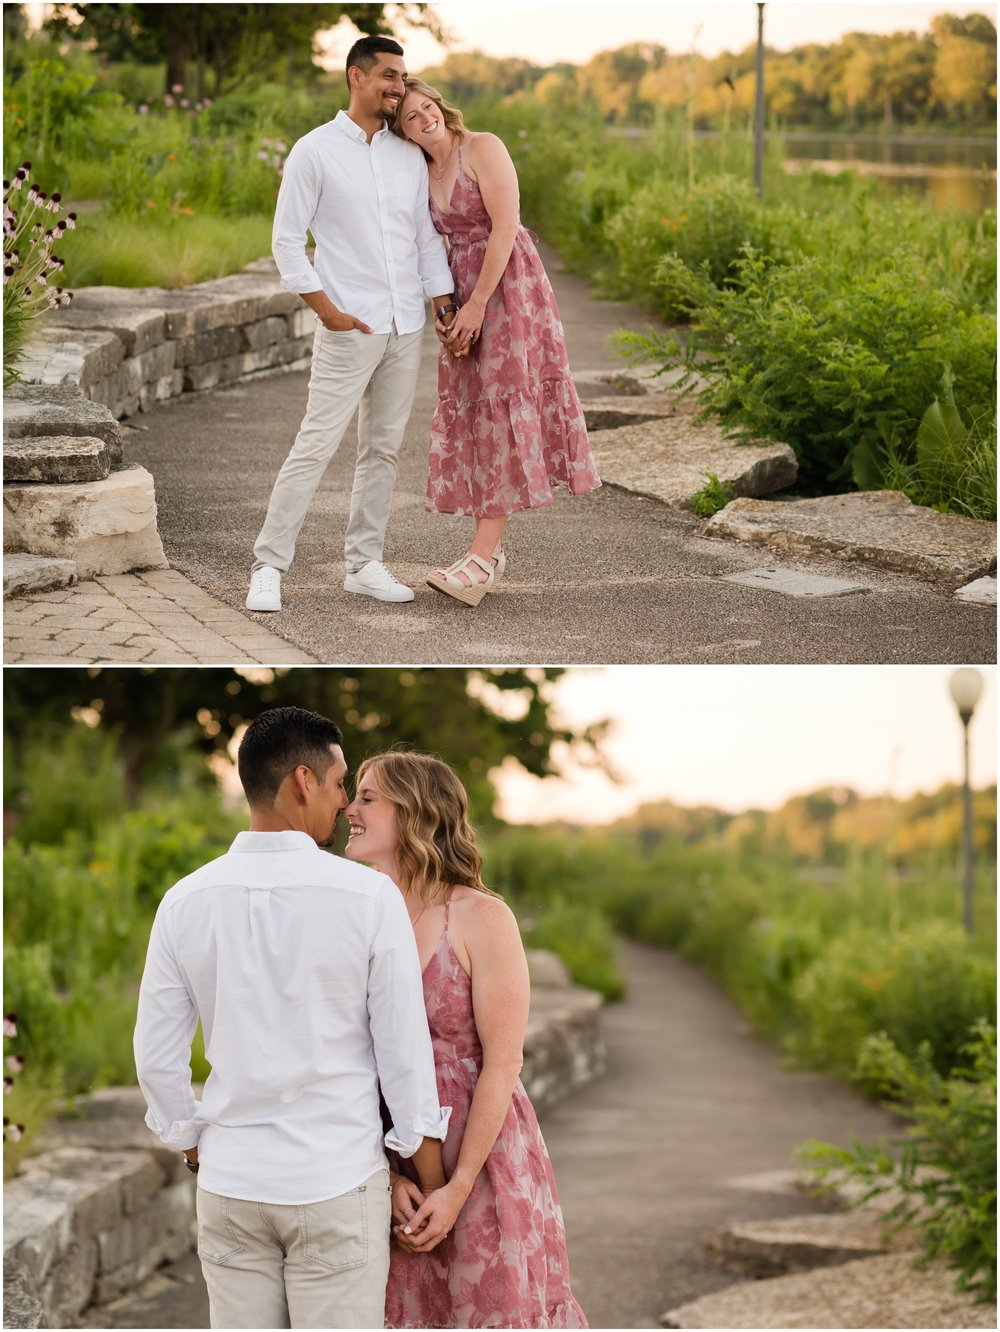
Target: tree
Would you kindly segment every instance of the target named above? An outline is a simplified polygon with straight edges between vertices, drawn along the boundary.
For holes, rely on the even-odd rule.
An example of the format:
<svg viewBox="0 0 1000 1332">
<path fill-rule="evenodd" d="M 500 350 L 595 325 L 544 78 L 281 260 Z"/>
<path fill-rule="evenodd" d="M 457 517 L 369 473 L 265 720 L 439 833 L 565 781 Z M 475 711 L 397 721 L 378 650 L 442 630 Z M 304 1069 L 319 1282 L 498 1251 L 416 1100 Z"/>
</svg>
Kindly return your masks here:
<svg viewBox="0 0 1000 1332">
<path fill-rule="evenodd" d="M 131 60 L 143 63 L 165 62 L 165 90 L 186 86 L 188 65 L 196 66 L 196 95 L 201 100 L 208 91 L 205 74 L 212 72 L 212 96 L 237 87 L 252 75 L 281 68 L 290 76 L 295 69 L 307 70 L 312 66 L 314 35 L 347 19 L 364 32 L 390 34 L 389 8 L 393 19 L 441 33 L 440 26 L 424 5 L 367 3 L 327 4 L 239 3 L 227 4 L 81 3 L 58 3 L 48 26 L 74 39 L 95 44 L 101 54 L 111 61 Z"/>
<path fill-rule="evenodd" d="M 540 778 L 555 772 L 564 747 L 599 764 L 604 723 L 580 731 L 553 723 L 548 686 L 562 674 L 561 668 L 493 669 L 328 669 L 262 670 L 153 668 L 109 669 L 95 667 L 53 670 L 7 671 L 4 682 L 5 724 L 10 795 L 16 796 L 17 752 L 28 737 L 69 726 L 77 716 L 116 735 L 130 796 L 135 799 L 143 782 L 154 776 L 172 737 L 186 731 L 191 749 L 205 757 L 224 753 L 237 730 L 264 708 L 292 704 L 329 715 L 345 732 L 345 748 L 352 771 L 365 756 L 399 743 L 433 752 L 457 767 L 481 816 L 492 812 L 495 795 L 489 776 L 509 757 Z"/>
</svg>

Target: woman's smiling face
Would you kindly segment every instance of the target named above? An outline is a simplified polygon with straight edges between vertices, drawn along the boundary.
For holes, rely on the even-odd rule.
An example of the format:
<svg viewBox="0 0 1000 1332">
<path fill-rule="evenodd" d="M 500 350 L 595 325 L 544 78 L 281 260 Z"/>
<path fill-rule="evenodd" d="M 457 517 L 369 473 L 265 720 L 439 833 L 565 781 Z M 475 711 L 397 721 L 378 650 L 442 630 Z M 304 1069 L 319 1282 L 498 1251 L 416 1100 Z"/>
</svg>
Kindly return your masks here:
<svg viewBox="0 0 1000 1332">
<path fill-rule="evenodd" d="M 386 873 L 395 868 L 395 854 L 398 843 L 397 807 L 380 792 L 373 772 L 367 772 L 358 785 L 355 799 L 345 812 L 350 826 L 350 835 L 345 852 L 346 858 L 365 862 Z"/>
<path fill-rule="evenodd" d="M 447 132 L 442 112 L 436 101 L 425 94 L 410 90 L 404 97 L 399 109 L 399 123 L 405 137 L 421 146 L 429 147 L 433 144 L 440 142 Z"/>
</svg>

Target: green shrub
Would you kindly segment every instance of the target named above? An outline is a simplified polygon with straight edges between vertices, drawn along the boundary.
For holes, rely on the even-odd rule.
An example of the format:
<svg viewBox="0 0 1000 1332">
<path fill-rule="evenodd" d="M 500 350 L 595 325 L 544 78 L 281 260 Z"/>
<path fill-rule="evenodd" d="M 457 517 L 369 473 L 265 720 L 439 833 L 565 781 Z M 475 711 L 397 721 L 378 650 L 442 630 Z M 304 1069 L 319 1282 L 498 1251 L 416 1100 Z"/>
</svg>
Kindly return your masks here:
<svg viewBox="0 0 1000 1332">
<path fill-rule="evenodd" d="M 865 1187 L 858 1204 L 891 1190 L 901 1191 L 902 1199 L 886 1214 L 890 1229 L 916 1228 L 927 1259 L 939 1257 L 958 1273 L 956 1287 L 975 1293 L 982 1300 L 996 1299 L 996 1175 L 997 1071 L 995 1026 L 981 1021 L 961 1049 L 967 1063 L 944 1075 L 936 1066 L 929 1045 L 921 1046 L 912 1057 L 905 1055 L 884 1032 L 868 1037 L 859 1053 L 858 1076 L 889 1099 L 890 1108 L 910 1123 L 906 1136 L 866 1146 L 855 1138 L 848 1149 L 815 1142 L 804 1144 L 798 1155 L 813 1168 L 818 1179 L 829 1185 L 845 1180 L 858 1181 Z"/>
<path fill-rule="evenodd" d="M 689 507 L 691 512 L 698 517 L 708 518 L 725 507 L 735 497 L 735 489 L 731 483 L 721 481 L 715 472 L 705 472 L 706 485 L 691 500 Z"/>
<path fill-rule="evenodd" d="M 624 993 L 625 985 L 616 958 L 615 937 L 602 913 L 594 908 L 557 897 L 531 917 L 524 942 L 531 947 L 549 949 L 562 959 L 575 983 L 597 990 L 609 999 L 620 999 Z"/>
<path fill-rule="evenodd" d="M 799 1057 L 848 1073 L 855 1067 L 862 1043 L 871 1032 L 884 1031 L 906 1056 L 914 1056 L 923 1045 L 930 1051 L 935 1067 L 944 1075 L 954 1064 L 971 1025 L 994 1014 L 996 973 L 992 959 L 977 949 L 959 927 L 935 922 L 910 927 L 889 938 L 868 930 L 850 929 L 828 943 L 823 952 L 791 985 L 791 998 L 800 1021 L 800 1033 L 793 1046 Z"/>
</svg>

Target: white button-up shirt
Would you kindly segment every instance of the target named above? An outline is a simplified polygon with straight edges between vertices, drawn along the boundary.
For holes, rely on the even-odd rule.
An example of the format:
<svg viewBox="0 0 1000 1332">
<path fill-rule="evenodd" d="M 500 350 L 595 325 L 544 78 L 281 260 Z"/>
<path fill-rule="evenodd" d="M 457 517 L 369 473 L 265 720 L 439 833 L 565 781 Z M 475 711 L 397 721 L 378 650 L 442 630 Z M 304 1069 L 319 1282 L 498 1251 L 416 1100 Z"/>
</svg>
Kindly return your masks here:
<svg viewBox="0 0 1000 1332">
<path fill-rule="evenodd" d="M 387 876 L 321 851 L 304 832 L 241 832 L 228 852 L 169 889 L 155 915 L 140 993 L 134 1046 L 138 1078 L 148 1104 L 147 1124 L 169 1147 L 199 1147 L 199 1185 L 210 1192 L 254 1201 L 300 1205 L 339 1196 L 385 1167 L 379 1084 L 392 1122 L 384 1142 L 405 1157 L 413 1154 L 425 1136 L 444 1139 L 450 1111 L 439 1106 L 415 939 L 400 892 Z M 191 1088 L 190 1046 L 200 1016 L 211 1070 L 199 1105 Z"/>
<path fill-rule="evenodd" d="M 335 118 L 298 139 L 287 157 L 274 218 L 272 249 L 284 289 L 300 294 L 324 290 L 339 310 L 357 317 L 376 333 L 388 333 L 395 322 L 397 334 L 412 333 L 425 326 L 427 298 L 452 293 L 454 285 L 443 240 L 434 227 L 429 210 L 427 165 L 422 151 L 383 128 L 375 133 L 369 145 L 365 132 L 342 110 Z M 306 229 L 315 239 L 315 268 L 306 257 Z"/>
</svg>

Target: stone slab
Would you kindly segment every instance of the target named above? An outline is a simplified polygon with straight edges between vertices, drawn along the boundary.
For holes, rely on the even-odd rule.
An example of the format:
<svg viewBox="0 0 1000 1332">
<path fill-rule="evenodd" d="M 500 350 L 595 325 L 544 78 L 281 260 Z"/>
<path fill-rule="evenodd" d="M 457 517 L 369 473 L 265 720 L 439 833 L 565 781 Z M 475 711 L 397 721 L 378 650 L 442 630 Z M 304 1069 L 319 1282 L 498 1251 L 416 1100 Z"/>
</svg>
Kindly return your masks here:
<svg viewBox="0 0 1000 1332">
<path fill-rule="evenodd" d="M 722 581 L 771 591 L 795 597 L 807 598 L 841 596 L 870 590 L 863 584 L 830 577 L 808 574 L 793 570 L 774 569 L 757 570 L 723 576 Z"/>
<path fill-rule="evenodd" d="M 67 330 L 99 330 L 111 333 L 122 343 L 126 356 L 136 356 L 162 343 L 166 336 L 166 321 L 164 312 L 160 309 L 127 304 L 122 301 L 113 301 L 103 305 L 87 296 L 96 289 L 83 288 L 75 294 L 73 302 L 48 316 L 44 325 Z"/>
<path fill-rule="evenodd" d="M 113 413 L 102 403 L 89 401 L 80 388 L 72 386 L 18 385 L 4 393 L 4 441 L 61 435 L 81 436 L 102 439 L 106 444 L 112 467 L 119 466 L 123 460 L 121 429 Z"/>
<path fill-rule="evenodd" d="M 812 1272 L 735 1285 L 666 1312 L 660 1319 L 661 1326 L 680 1329 L 917 1328 L 995 1328 L 996 1305 L 976 1304 L 970 1295 L 954 1291 L 955 1274 L 938 1262 L 920 1270 L 913 1265 L 917 1255 L 910 1252 L 858 1260 Z"/>
<path fill-rule="evenodd" d="M 706 523 L 704 535 L 748 542 L 793 554 L 820 554 L 857 561 L 881 569 L 915 575 L 952 586 L 989 574 L 996 566 L 996 524 L 916 506 L 900 492 L 881 491 L 773 502 L 749 498 L 735 499 Z"/>
<path fill-rule="evenodd" d="M 112 332 L 84 328 L 69 330 L 45 326 L 33 332 L 23 357 L 18 361 L 18 370 L 25 379 L 39 385 L 59 385 L 74 384 L 85 388 L 108 375 L 125 357 L 125 347 Z"/>
<path fill-rule="evenodd" d="M 997 606 L 997 576 L 981 577 L 958 589 L 954 594 L 956 599 L 973 604 Z"/>
<path fill-rule="evenodd" d="M 912 1236 L 888 1236 L 885 1218 L 877 1213 L 854 1211 L 827 1215 L 811 1214 L 734 1224 L 707 1240 L 706 1247 L 713 1257 L 727 1267 L 753 1278 L 765 1278 L 839 1264 L 861 1257 L 912 1248 Z"/>
<path fill-rule="evenodd" d="M 107 444 L 99 438 L 79 435 L 54 435 L 50 436 L 36 436 L 26 440 L 5 440 L 3 450 L 3 482 L 37 482 L 57 484 L 103 480 L 110 473 L 111 465 Z"/>
<path fill-rule="evenodd" d="M 156 508 L 153 478 L 145 469 L 136 467 L 114 472 L 102 481 L 58 486 L 23 484 L 4 486 L 4 540 L 14 550 L 74 560 L 80 578 L 168 566 L 156 525 Z"/>
<path fill-rule="evenodd" d="M 3 595 L 5 599 L 71 586 L 78 580 L 75 561 L 20 553 L 10 553 L 3 556 Z"/>
<path fill-rule="evenodd" d="M 46 1329 L 51 1326 L 46 1317 L 42 1302 L 23 1274 L 17 1274 L 8 1281 L 5 1277 L 3 1288 L 3 1328 L 33 1328 Z"/>
<path fill-rule="evenodd" d="M 725 437 L 715 422 L 695 422 L 689 414 L 677 416 L 593 432 L 590 437 L 591 448 L 603 481 L 660 501 L 674 508 L 688 508 L 695 495 L 705 487 L 707 473 L 713 473 L 739 496 L 754 496 L 773 493 L 794 483 L 799 468 L 792 448 L 782 443 L 737 444 Z"/>
</svg>

